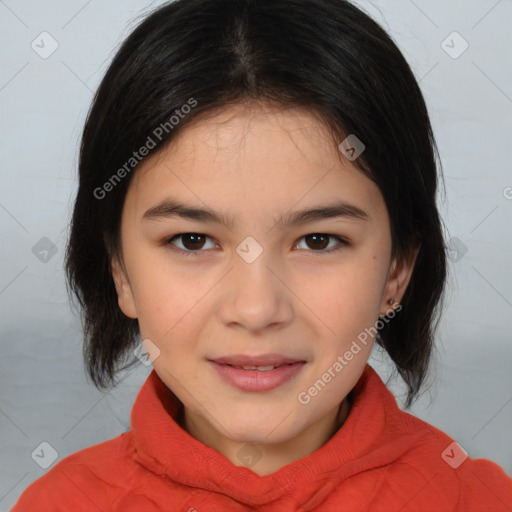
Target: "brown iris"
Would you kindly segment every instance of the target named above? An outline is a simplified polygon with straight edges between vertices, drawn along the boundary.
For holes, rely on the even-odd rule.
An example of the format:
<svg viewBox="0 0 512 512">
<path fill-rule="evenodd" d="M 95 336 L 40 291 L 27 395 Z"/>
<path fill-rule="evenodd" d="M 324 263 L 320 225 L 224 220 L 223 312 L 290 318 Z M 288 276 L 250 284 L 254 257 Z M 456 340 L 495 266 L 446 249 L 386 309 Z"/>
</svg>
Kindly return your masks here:
<svg viewBox="0 0 512 512">
<path fill-rule="evenodd" d="M 305 240 L 308 245 L 311 249 L 320 250 L 325 248 L 328 244 L 329 240 L 329 236 L 321 234 L 311 234 L 313 235 L 308 235 L 304 237 Z M 313 247 L 310 246 L 310 241 L 312 241 L 313 242 Z M 317 245 L 316 248 L 314 245 Z"/>
</svg>

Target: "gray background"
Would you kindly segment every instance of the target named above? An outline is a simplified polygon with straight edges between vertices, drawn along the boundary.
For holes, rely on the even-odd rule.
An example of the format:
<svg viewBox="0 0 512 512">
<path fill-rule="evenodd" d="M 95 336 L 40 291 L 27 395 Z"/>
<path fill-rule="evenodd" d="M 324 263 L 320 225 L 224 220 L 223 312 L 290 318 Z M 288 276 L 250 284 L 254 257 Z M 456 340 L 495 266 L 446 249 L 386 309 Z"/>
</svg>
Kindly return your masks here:
<svg viewBox="0 0 512 512">
<path fill-rule="evenodd" d="M 129 415 L 135 396 L 151 369 L 140 364 L 116 390 L 104 395 L 87 382 L 81 360 L 80 323 L 69 307 L 62 267 L 68 220 L 76 187 L 76 161 L 80 133 L 92 96 L 118 45 L 134 26 L 142 13 L 162 2 L 80 0 L 66 1 L 0 0 L 1 73 L 0 84 L 1 154 L 0 222 L 2 242 L 0 252 L 0 344 L 0 430 L 1 436 L 0 511 L 8 510 L 26 487 L 45 472 L 30 455 L 45 440 L 58 452 L 58 461 L 76 451 L 119 435 L 129 428 Z M 512 420 L 511 340 L 512 298 L 511 246 L 512 182 L 510 155 L 512 124 L 512 74 L 510 60 L 512 49 L 512 0 L 444 1 L 359 1 L 360 5 L 389 31 L 411 64 L 425 94 L 443 160 L 446 184 L 446 197 L 441 196 L 441 208 L 453 249 L 450 264 L 451 275 L 446 308 L 438 336 L 439 351 L 434 384 L 414 406 L 412 412 L 452 436 L 473 457 L 490 458 L 512 474 L 510 427 Z M 390 370 L 381 353 L 374 354 L 373 363 L 384 378 Z M 48 32 L 58 45 L 57 51 L 43 59 L 31 46 L 32 40 L 40 53 L 50 51 L 52 42 L 42 31 Z M 390 385 L 400 399 L 404 390 L 396 381 Z"/>
</svg>

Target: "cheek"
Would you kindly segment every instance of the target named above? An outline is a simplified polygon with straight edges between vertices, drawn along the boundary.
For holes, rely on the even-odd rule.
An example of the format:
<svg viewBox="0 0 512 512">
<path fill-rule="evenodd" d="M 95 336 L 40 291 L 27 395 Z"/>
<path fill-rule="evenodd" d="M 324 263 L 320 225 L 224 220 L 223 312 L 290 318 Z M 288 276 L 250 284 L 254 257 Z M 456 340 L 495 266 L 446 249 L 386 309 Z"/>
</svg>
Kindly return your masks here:
<svg viewBox="0 0 512 512">
<path fill-rule="evenodd" d="M 132 282 L 139 320 L 141 335 L 165 345 L 170 340 L 187 339 L 187 331 L 194 331 L 199 324 L 199 315 L 204 314 L 202 306 L 206 303 L 202 300 L 212 286 L 207 276 L 203 279 L 198 279 L 196 274 L 191 276 L 189 272 L 184 272 L 183 268 L 171 266 L 168 259 L 164 257 L 152 259 L 150 263 L 142 259 L 136 263 L 139 271 L 134 273 L 135 277 Z"/>
<path fill-rule="evenodd" d="M 299 296 L 319 317 L 328 328 L 332 335 L 356 335 L 362 329 L 377 320 L 380 305 L 382 289 L 385 276 L 385 270 L 382 265 L 378 265 L 372 254 L 366 255 L 354 252 L 341 263 L 331 267 L 327 266 L 319 266 L 310 272 L 304 272 L 302 278 L 298 281 Z"/>
</svg>

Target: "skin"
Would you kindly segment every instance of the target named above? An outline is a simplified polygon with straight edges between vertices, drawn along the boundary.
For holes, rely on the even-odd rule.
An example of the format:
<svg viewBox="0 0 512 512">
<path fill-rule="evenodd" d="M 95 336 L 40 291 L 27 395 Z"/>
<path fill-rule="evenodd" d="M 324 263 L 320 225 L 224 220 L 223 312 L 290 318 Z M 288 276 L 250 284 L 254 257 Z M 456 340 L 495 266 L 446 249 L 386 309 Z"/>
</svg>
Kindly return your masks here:
<svg viewBox="0 0 512 512">
<path fill-rule="evenodd" d="M 322 122 L 305 108 L 283 109 L 263 104 L 229 105 L 208 118 L 196 118 L 165 149 L 145 159 L 132 179 L 125 202 L 121 222 L 122 258 L 112 258 L 112 268 L 121 310 L 130 318 L 138 318 L 142 339 L 149 339 L 160 352 L 152 364 L 161 380 L 184 404 L 183 428 L 196 439 L 220 452 L 236 466 L 245 465 L 238 451 L 247 444 L 261 457 L 251 470 L 262 476 L 316 451 L 334 435 L 350 413 L 346 397 L 361 376 L 373 346 L 372 338 L 352 360 L 307 405 L 298 401 L 298 394 L 308 390 L 365 329 L 375 325 L 379 315 L 390 311 L 389 298 L 398 305 L 410 280 L 418 250 L 409 261 L 391 261 L 391 234 L 387 209 L 378 187 L 341 154 Z M 298 375 L 272 391 L 244 392 L 223 381 L 206 359 L 237 354 L 259 354 L 278 353 L 307 361 Z M 277 220 L 298 210 L 321 206 L 341 199 L 367 212 L 368 221 L 345 217 L 318 220 L 280 230 Z M 142 221 L 143 212 L 171 197 L 200 208 L 208 207 L 232 219 L 233 227 L 174 216 Z M 235 250 L 248 235 L 255 239 L 264 252 L 249 264 Z M 207 235 L 200 242 L 175 236 L 185 232 Z M 321 233 L 333 236 L 316 242 L 307 235 Z M 174 252 L 172 248 L 195 252 L 187 256 Z M 341 245 L 335 236 L 346 237 L 350 245 Z M 324 252 L 336 246 L 340 249 L 329 254 Z"/>
</svg>

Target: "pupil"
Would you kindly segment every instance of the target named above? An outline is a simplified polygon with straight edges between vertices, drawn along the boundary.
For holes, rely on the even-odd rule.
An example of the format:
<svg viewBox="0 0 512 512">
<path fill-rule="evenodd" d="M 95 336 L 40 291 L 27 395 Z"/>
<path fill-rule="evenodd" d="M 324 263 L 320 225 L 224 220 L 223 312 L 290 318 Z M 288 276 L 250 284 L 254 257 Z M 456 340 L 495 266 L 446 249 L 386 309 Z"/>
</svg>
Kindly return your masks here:
<svg viewBox="0 0 512 512">
<path fill-rule="evenodd" d="M 197 249 L 201 248 L 202 244 L 201 243 L 201 238 L 204 238 L 200 235 L 194 234 L 188 234 L 183 236 L 183 242 L 184 246 L 188 249 Z M 187 243 L 187 240 L 191 240 L 191 242 Z M 199 244 L 199 246 L 196 245 Z"/>
<path fill-rule="evenodd" d="M 329 244 L 325 243 L 327 238 L 323 235 L 310 235 L 307 237 L 311 240 L 313 240 L 313 244 L 318 243 L 320 239 L 323 239 L 324 241 L 323 245 L 320 241 L 320 243 L 321 247 L 312 247 L 310 248 L 317 249 L 322 249 L 324 248 Z"/>
</svg>

